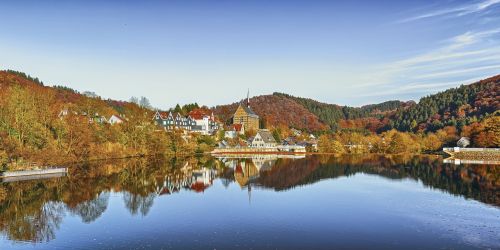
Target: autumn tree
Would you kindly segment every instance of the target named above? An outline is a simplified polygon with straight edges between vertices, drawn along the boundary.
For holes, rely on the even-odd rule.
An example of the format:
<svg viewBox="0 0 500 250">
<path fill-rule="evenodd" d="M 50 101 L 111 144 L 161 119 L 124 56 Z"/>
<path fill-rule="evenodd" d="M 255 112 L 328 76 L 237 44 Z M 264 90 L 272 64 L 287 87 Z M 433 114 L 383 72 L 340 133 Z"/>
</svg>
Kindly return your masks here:
<svg viewBox="0 0 500 250">
<path fill-rule="evenodd" d="M 334 140 L 331 136 L 324 134 L 326 135 L 321 135 L 319 138 L 318 144 L 318 148 L 319 152 L 324 153 L 334 153 L 339 154 L 344 153 L 346 152 L 344 147 L 340 141 Z"/>
</svg>

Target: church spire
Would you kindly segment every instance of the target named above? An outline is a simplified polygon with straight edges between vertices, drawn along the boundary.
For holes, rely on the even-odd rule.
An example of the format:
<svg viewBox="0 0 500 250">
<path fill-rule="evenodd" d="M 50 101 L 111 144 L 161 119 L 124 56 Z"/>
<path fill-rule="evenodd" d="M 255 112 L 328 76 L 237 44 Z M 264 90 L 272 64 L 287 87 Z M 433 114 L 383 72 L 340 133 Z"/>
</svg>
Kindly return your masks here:
<svg viewBox="0 0 500 250">
<path fill-rule="evenodd" d="M 249 98 L 249 89 L 247 89 L 247 107 L 250 107 Z"/>
</svg>

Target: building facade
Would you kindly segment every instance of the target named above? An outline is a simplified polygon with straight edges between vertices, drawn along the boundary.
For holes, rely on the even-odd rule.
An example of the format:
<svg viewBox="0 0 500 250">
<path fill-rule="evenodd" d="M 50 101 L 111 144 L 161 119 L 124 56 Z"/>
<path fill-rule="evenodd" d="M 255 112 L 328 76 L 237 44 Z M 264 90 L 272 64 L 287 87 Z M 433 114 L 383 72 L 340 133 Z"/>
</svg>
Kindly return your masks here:
<svg viewBox="0 0 500 250">
<path fill-rule="evenodd" d="M 197 132 L 206 135 L 212 134 L 216 131 L 219 130 L 220 124 L 216 121 L 215 117 L 211 111 L 204 109 L 195 109 L 190 112 L 189 113 L 189 117 L 196 122 L 196 126 L 191 128 L 192 133 L 193 132 Z"/>
<path fill-rule="evenodd" d="M 244 104 L 240 104 L 237 109 L 234 115 L 233 116 L 233 124 L 240 124 L 244 126 L 245 130 L 250 131 L 250 130 L 257 131 L 259 128 L 259 116 L 251 109 L 249 105 L 245 106 Z"/>
<path fill-rule="evenodd" d="M 212 134 L 219 129 L 220 125 L 216 121 L 214 116 L 205 112 L 198 111 L 192 112 L 187 116 L 183 116 L 179 113 L 169 112 L 161 112 L 157 111 L 154 116 L 153 120 L 154 119 L 157 125 L 163 127 L 166 131 L 177 130 L 181 130 L 189 132 L 198 133 L 206 135 Z"/>
<path fill-rule="evenodd" d="M 277 143 L 270 131 L 265 129 L 261 129 L 263 130 L 259 130 L 253 139 L 251 143 L 251 146 L 255 148 L 272 148 L 277 146 Z"/>
</svg>

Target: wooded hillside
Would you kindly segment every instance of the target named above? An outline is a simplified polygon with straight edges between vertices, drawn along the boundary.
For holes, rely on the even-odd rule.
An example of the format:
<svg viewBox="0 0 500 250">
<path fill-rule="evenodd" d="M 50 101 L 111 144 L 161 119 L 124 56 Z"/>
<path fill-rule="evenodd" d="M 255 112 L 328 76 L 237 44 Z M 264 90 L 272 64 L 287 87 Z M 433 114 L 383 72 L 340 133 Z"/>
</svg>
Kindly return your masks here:
<svg viewBox="0 0 500 250">
<path fill-rule="evenodd" d="M 430 131 L 434 132 L 447 126 L 452 126 L 460 130 L 465 126 L 479 121 L 488 115 L 500 109 L 500 75 L 468 85 L 464 85 L 422 98 L 417 104 L 413 101 L 404 102 L 395 100 L 358 107 L 341 106 L 334 104 L 328 104 L 307 98 L 297 97 L 282 93 L 276 93 L 254 97 L 250 99 L 251 108 L 262 118 L 265 127 L 279 127 L 287 124 L 291 127 L 312 132 L 331 130 L 336 131 L 344 129 L 350 129 L 363 130 L 380 133 L 394 128 L 403 131 Z M 239 103 L 234 103 L 229 105 L 219 105 L 214 108 L 214 112 L 224 121 L 229 121 Z"/>
<path fill-rule="evenodd" d="M 408 109 L 400 110 L 392 117 L 394 124 L 394 128 L 403 131 L 416 131 L 420 130 L 427 131 L 436 131 L 446 126 L 453 126 L 460 129 L 467 125 L 471 124 L 480 120 L 484 117 L 500 109 L 500 75 L 498 75 L 469 85 L 465 85 L 421 98 L 418 104 Z"/>
<path fill-rule="evenodd" d="M 103 99 L 93 93 L 81 94 L 74 90 L 64 87 L 47 87 L 39 80 L 21 72 L 9 71 L 0 71 L 0 170 L 7 168 L 34 162 L 40 164 L 57 164 L 64 162 L 111 158 L 139 155 L 151 155 L 184 152 L 194 152 L 196 145 L 186 145 L 179 134 L 159 133 L 151 119 L 153 111 L 135 103 Z M 113 115 L 121 117 L 122 123 L 113 125 L 105 121 Z"/>
<path fill-rule="evenodd" d="M 250 107 L 262 118 L 264 127 L 278 127 L 286 125 L 294 128 L 311 132 L 316 132 L 330 130 L 335 130 L 348 127 L 349 123 L 344 122 L 347 120 L 352 121 L 357 120 L 363 124 L 367 121 L 375 121 L 379 122 L 384 117 L 400 108 L 405 108 L 414 105 L 414 102 L 389 101 L 378 104 L 367 105 L 362 107 L 355 107 L 341 106 L 333 104 L 328 104 L 305 98 L 297 97 L 281 93 L 274 93 L 271 95 L 265 95 L 254 97 L 250 99 Z M 219 105 L 214 108 L 214 113 L 219 116 L 222 120 L 229 122 L 239 103 L 234 103 L 229 105 Z M 370 119 L 361 121 L 365 117 Z"/>
</svg>

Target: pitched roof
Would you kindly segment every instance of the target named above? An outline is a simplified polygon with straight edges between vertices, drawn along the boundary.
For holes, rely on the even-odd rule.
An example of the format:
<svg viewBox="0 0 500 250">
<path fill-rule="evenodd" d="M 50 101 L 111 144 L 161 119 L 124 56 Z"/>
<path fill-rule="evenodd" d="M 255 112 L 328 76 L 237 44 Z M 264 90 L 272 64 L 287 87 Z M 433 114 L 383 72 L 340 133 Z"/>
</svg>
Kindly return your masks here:
<svg viewBox="0 0 500 250">
<path fill-rule="evenodd" d="M 159 113 L 160 118 L 162 119 L 166 119 L 168 116 L 168 112 L 164 112 L 158 111 L 155 113 L 155 118 L 157 113 L 158 115 Z"/>
<path fill-rule="evenodd" d="M 199 182 L 196 182 L 192 184 L 190 188 L 196 192 L 204 192 L 204 191 L 208 186 L 203 183 Z"/>
<path fill-rule="evenodd" d="M 242 107 L 245 112 L 246 113 L 251 116 L 259 117 L 258 116 L 249 106 L 246 106 L 240 103 L 239 106 Z"/>
<path fill-rule="evenodd" d="M 269 130 L 260 130 L 257 132 L 265 143 L 276 143 L 276 141 L 273 136 Z"/>
<path fill-rule="evenodd" d="M 233 124 L 233 127 L 236 132 L 241 132 L 243 127 L 243 124 Z"/>
<path fill-rule="evenodd" d="M 189 116 L 190 116 L 194 119 L 199 120 L 203 119 L 204 116 L 206 116 L 210 117 L 211 120 L 213 120 L 212 118 L 212 114 L 209 110 L 203 109 L 195 109 L 189 112 Z"/>
<path fill-rule="evenodd" d="M 110 118 L 110 120 L 113 116 L 114 117 L 122 121 L 124 121 L 124 117 L 123 119 L 120 115 L 117 115 L 113 114 Z"/>
</svg>

